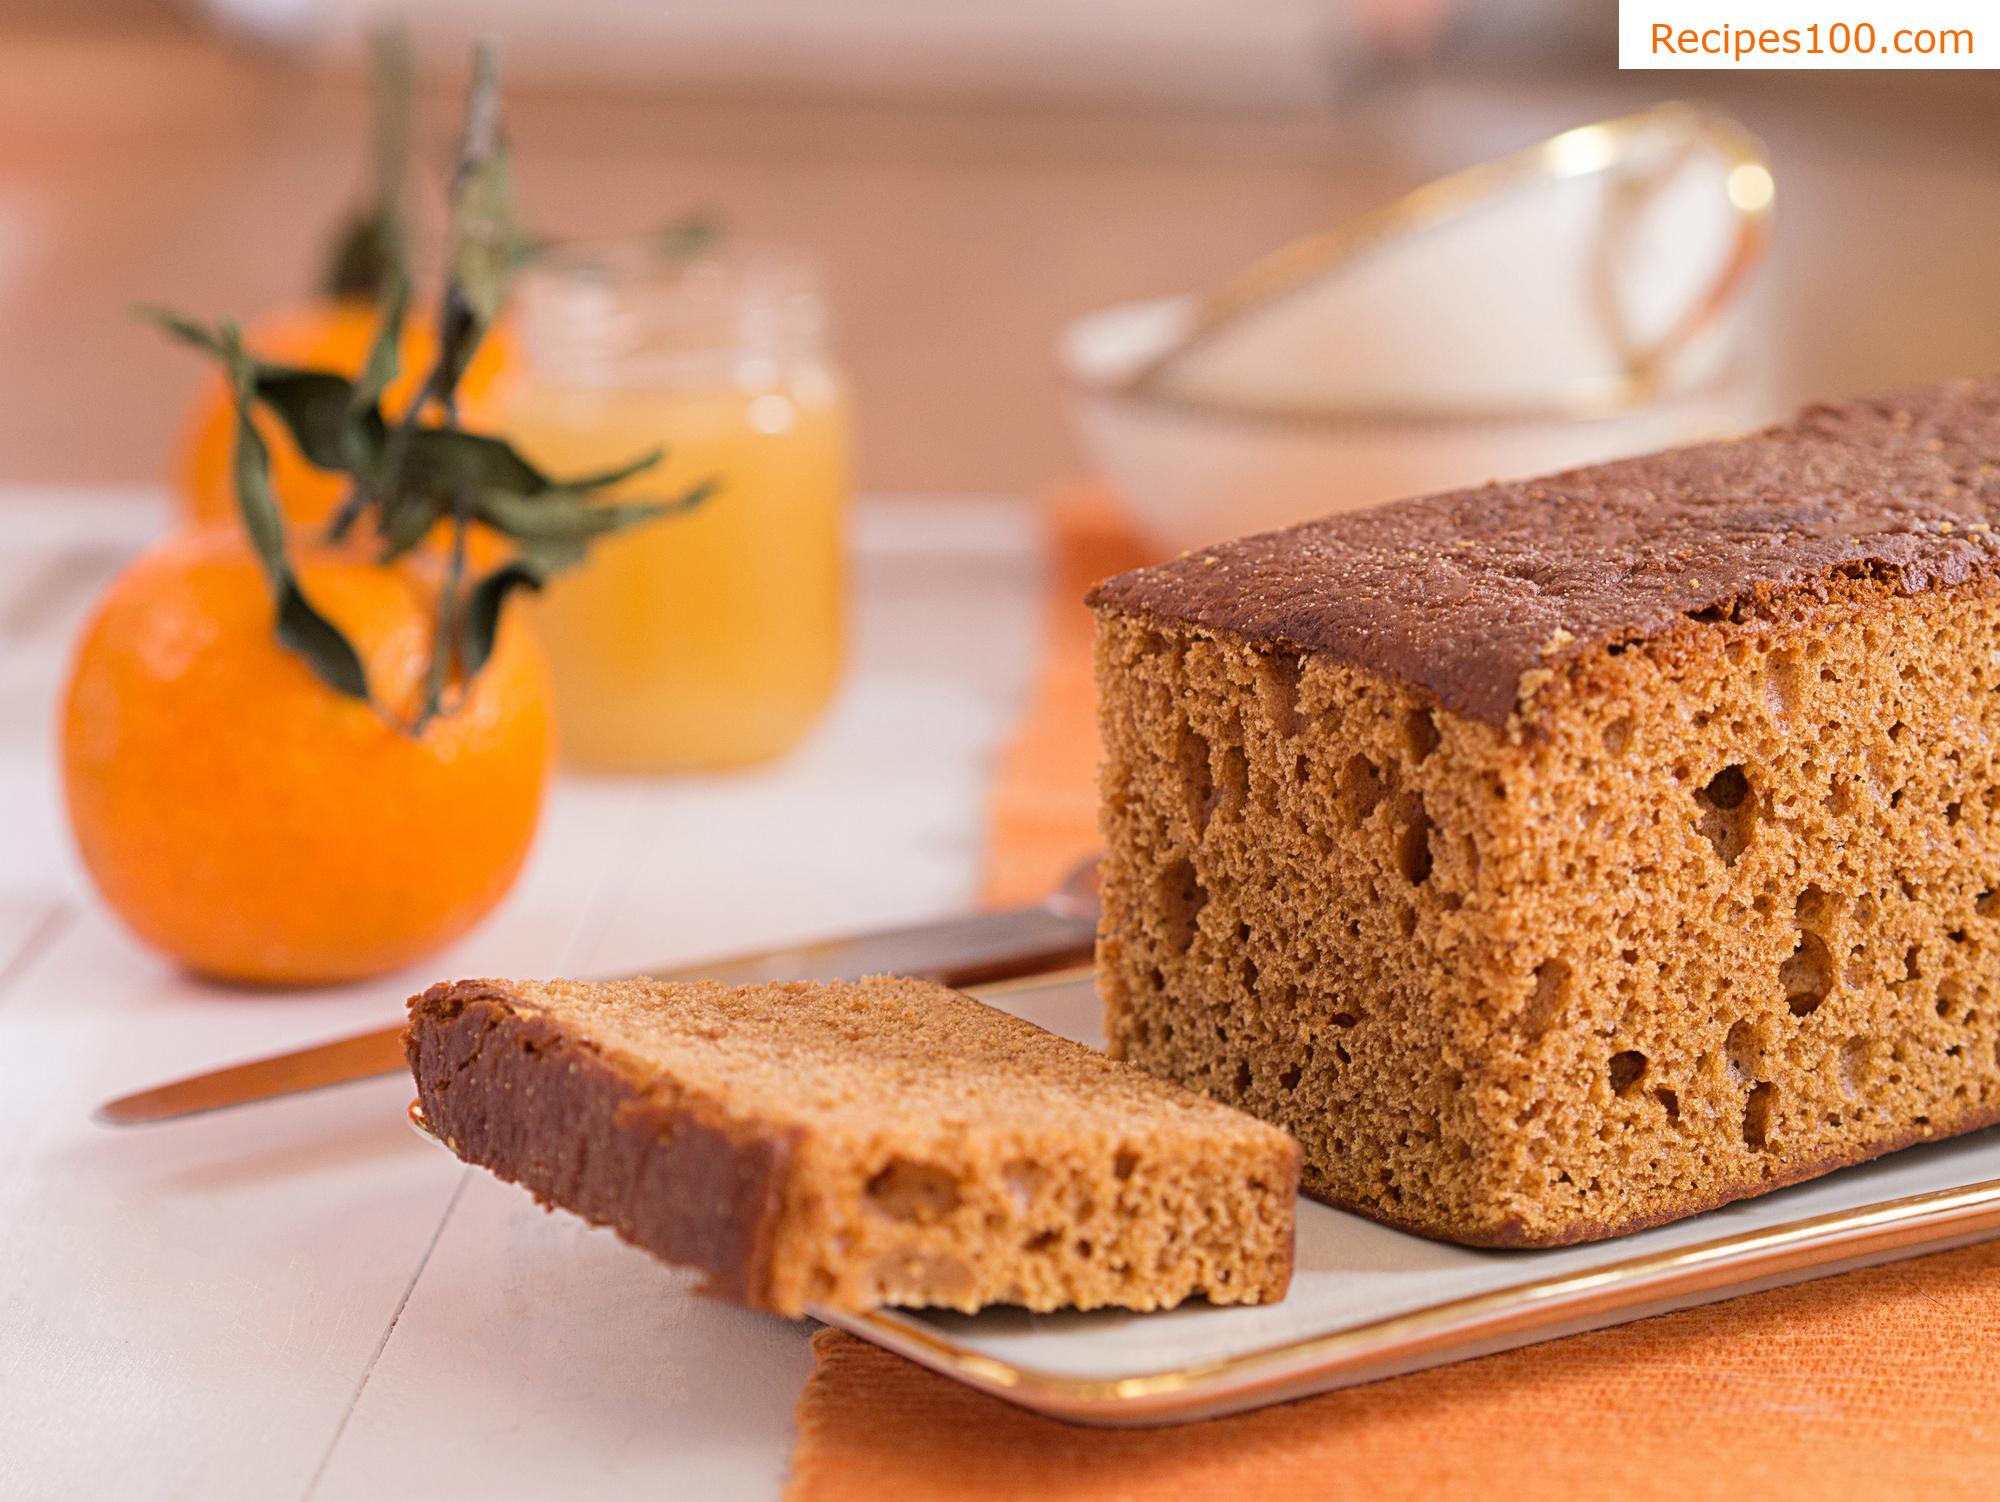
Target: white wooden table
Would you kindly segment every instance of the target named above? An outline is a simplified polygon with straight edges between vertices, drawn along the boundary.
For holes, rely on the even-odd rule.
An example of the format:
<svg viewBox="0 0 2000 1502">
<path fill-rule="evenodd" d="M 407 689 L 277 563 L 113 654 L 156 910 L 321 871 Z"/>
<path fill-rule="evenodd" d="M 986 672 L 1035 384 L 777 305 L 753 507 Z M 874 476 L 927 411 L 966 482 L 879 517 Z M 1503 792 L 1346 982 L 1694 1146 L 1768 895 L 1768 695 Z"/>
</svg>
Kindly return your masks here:
<svg viewBox="0 0 2000 1502">
<path fill-rule="evenodd" d="M 1032 661 L 1040 579 L 1039 535 L 1026 508 L 1000 502 L 874 502 L 857 513 L 857 648 L 845 690 L 823 730 L 780 767 L 732 776 L 664 781 L 558 780 L 538 847 L 516 891 L 475 934 L 410 973 L 352 987 L 285 995 L 223 990 L 189 979 L 126 937 L 94 899 L 68 843 L 52 756 L 52 712 L 71 638 L 109 572 L 163 525 L 157 497 L 62 491 L 0 500 L 0 1100 L 0 1498 L 315 1498 L 770 1498 L 781 1485 L 807 1352 L 805 1327 L 695 1299 L 684 1276 L 449 1159 L 406 1128 L 407 1081 L 387 1079 L 180 1123 L 114 1132 L 87 1119 L 100 1099 L 166 1077 L 392 1020 L 409 991 L 444 975 L 616 973 L 966 907 L 976 890 L 986 770 L 1015 715 Z"/>
</svg>

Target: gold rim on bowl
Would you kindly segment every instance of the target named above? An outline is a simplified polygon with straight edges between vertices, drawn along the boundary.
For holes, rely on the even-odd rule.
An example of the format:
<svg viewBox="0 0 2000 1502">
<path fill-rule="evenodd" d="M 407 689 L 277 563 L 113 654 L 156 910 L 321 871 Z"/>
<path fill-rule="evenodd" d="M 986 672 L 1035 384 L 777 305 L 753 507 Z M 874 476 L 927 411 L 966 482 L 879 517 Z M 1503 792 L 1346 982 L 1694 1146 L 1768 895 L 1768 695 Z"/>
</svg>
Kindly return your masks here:
<svg viewBox="0 0 2000 1502">
<path fill-rule="evenodd" d="M 1480 423 L 1595 419 L 1615 416 L 1663 398 L 1694 399 L 1727 382 L 1728 371 L 1686 391 L 1669 391 L 1665 377 L 1675 357 L 1707 331 L 1733 301 L 1770 242 L 1775 180 L 1765 151 L 1758 139 L 1730 117 L 1688 103 L 1674 102 L 1567 130 L 1523 151 L 1450 174 L 1345 224 L 1304 237 L 1263 258 L 1222 287 L 1199 298 L 1187 327 L 1169 344 L 1120 374 L 1094 378 L 1070 371 L 1071 383 L 1086 392 L 1210 415 L 1298 424 Z M 1580 384 L 1550 401 L 1515 406 L 1335 408 L 1238 403 L 1164 389 L 1163 379 L 1184 356 L 1200 348 L 1239 318 L 1299 292 L 1322 277 L 1399 238 L 1449 222 L 1528 181 L 1569 179 L 1597 173 L 1631 156 L 1640 140 L 1666 127 L 1683 134 L 1682 154 L 1701 146 L 1713 150 L 1727 165 L 1724 188 L 1736 220 L 1736 234 L 1715 278 L 1667 332 L 1648 346 L 1634 346 L 1619 326 L 1606 262 L 1589 292 L 1622 358 L 1619 376 Z"/>
</svg>

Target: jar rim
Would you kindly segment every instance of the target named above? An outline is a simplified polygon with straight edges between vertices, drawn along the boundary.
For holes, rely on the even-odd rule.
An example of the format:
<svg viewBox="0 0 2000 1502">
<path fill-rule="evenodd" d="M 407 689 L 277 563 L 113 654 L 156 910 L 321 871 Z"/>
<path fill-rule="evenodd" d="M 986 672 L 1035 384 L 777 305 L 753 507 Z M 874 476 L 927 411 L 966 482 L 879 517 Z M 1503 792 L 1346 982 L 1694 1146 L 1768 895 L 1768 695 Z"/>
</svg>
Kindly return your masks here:
<svg viewBox="0 0 2000 1502">
<path fill-rule="evenodd" d="M 517 284 L 519 320 L 529 362 L 566 381 L 595 385 L 712 379 L 716 362 L 784 363 L 821 356 L 827 319 L 814 263 L 802 251 L 728 236 L 691 253 L 665 244 L 661 236 L 617 235 L 568 240 L 546 249 L 524 268 Z"/>
<path fill-rule="evenodd" d="M 618 279 L 666 281 L 733 278 L 741 282 L 759 281 L 817 288 L 815 264 L 803 251 L 778 243 L 720 234 L 711 242 L 691 251 L 675 246 L 662 234 L 614 233 L 558 239 L 544 244 L 520 271 L 523 279 L 547 276 L 604 282 Z"/>
</svg>

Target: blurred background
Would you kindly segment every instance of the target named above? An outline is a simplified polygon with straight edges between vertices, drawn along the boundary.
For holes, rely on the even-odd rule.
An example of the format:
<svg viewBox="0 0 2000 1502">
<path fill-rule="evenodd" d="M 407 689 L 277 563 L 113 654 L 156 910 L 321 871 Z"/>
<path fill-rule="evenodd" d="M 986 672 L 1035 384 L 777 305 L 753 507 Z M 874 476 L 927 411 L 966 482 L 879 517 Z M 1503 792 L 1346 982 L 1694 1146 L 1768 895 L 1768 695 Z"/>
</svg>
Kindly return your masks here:
<svg viewBox="0 0 2000 1502">
<path fill-rule="evenodd" d="M 406 19 L 419 64 L 417 210 L 433 246 L 471 34 L 503 37 L 522 206 L 528 220 L 580 235 L 638 230 L 700 206 L 746 235 L 801 248 L 818 262 L 855 401 L 861 490 L 1032 494 L 1078 469 L 1051 349 L 1064 322 L 1100 304 L 1214 286 L 1258 255 L 1451 170 L 1579 123 L 1675 96 L 1716 102 L 1765 139 L 1782 189 L 1780 232 L 1762 280 L 1758 347 L 1773 403 L 2000 367 L 2000 75 L 1989 73 L 1620 74 L 1614 67 L 1613 6 L 1569 0 L 1095 0 L 843 0 L 566 0 L 441 0 L 401 7 L 339 0 L 0 0 L 0 481 L 158 482 L 202 369 L 127 314 L 138 299 L 243 316 L 299 301 L 366 172 L 365 33 L 384 17 Z"/>
</svg>

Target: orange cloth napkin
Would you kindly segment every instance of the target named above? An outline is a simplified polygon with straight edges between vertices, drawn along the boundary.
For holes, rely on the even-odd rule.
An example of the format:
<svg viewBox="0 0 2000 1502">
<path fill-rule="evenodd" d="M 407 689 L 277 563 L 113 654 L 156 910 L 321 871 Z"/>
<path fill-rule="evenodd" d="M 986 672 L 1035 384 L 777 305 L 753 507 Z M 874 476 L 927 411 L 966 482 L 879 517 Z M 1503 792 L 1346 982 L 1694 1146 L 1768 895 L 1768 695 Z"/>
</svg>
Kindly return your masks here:
<svg viewBox="0 0 2000 1502">
<path fill-rule="evenodd" d="M 2000 1499 L 2000 1242 L 1730 1301 L 1210 1422 L 1153 1430 L 1091 1430 L 1037 1417 L 829 1328 L 814 1336 L 816 1367 L 802 1396 L 787 1502 L 887 1502 L 939 1498 L 1030 1498 L 1085 1502 L 1331 1499 L 1658 1498 L 1684 1502 Z M 1058 565 L 1046 662 L 1036 699 L 995 780 L 988 893 L 995 902 L 1045 892 L 1076 857 L 1093 848 L 1096 742 L 1088 618 L 1079 601 L 1089 582 L 1140 560 L 1143 551 L 1101 500 L 1084 491 L 1058 498 Z"/>
<path fill-rule="evenodd" d="M 1153 1430 L 1089 1430 L 1034 1416 L 832 1329 L 815 1335 L 816 1366 L 800 1402 L 788 1502 L 907 1502 L 911 1499 L 1034 1498 L 1046 1502 L 1281 1502 L 1349 1498 L 1386 1502 L 1508 1499 L 1670 1499 L 1674 1502 L 1968 1502 L 2000 1495 L 2000 1246 L 1986 1245 L 1736 1300 L 1205 1423 Z"/>
<path fill-rule="evenodd" d="M 1026 716 L 999 760 L 989 797 L 985 897 L 992 906 L 1029 902 L 1053 889 L 1077 860 L 1097 848 L 1096 773 L 1099 748 L 1092 658 L 1093 620 L 1082 599 L 1097 581 L 1157 559 L 1132 531 L 1114 502 L 1096 487 L 1079 485 L 1061 490 L 1051 499 L 1054 535 L 1043 665 Z"/>
</svg>

